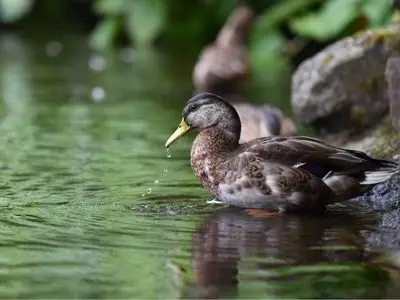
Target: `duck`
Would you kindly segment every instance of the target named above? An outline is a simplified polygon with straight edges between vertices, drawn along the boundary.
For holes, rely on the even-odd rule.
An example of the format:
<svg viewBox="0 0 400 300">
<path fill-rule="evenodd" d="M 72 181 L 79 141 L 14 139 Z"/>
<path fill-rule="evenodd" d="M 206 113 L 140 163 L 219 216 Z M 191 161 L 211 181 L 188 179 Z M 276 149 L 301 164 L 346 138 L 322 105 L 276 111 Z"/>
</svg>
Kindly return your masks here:
<svg viewBox="0 0 400 300">
<path fill-rule="evenodd" d="M 210 93 L 200 93 L 189 99 L 182 111 L 182 119 L 178 127 L 165 143 L 167 149 L 174 142 L 192 130 L 198 133 L 191 146 L 190 163 L 191 167 L 205 189 L 219 200 L 231 206 L 249 209 L 259 209 L 278 213 L 291 212 L 323 212 L 328 205 L 350 199 L 365 193 L 376 184 L 386 181 L 399 172 L 399 165 L 392 161 L 372 158 L 363 152 L 335 147 L 315 138 L 302 136 L 272 136 L 254 139 L 244 143 L 240 143 L 241 122 L 238 113 L 230 103 L 218 95 Z"/>
<path fill-rule="evenodd" d="M 285 115 L 277 108 L 273 106 L 265 104 L 266 105 L 258 105 L 250 103 L 232 103 L 232 105 L 238 113 L 241 123 L 240 143 L 242 143 L 261 137 L 265 137 L 273 135 L 283 135 L 287 136 L 296 134 L 297 128 L 293 121 L 289 117 Z"/>
<path fill-rule="evenodd" d="M 236 8 L 229 17 L 226 23 L 219 32 L 215 41 L 211 44 L 206 46 L 201 52 L 192 73 L 192 79 L 196 89 L 199 92 L 210 92 L 212 91 L 220 93 L 231 93 L 237 89 L 248 75 L 250 68 L 250 64 L 245 42 L 246 31 L 253 19 L 253 12 L 250 7 L 243 5 Z"/>
<path fill-rule="evenodd" d="M 250 62 L 245 42 L 246 32 L 252 22 L 254 14 L 252 9 L 245 5 L 240 5 L 232 12 L 227 21 L 218 34 L 214 42 L 203 49 L 200 54 L 198 60 L 193 69 L 192 78 L 195 89 L 194 94 L 205 92 L 210 92 L 216 94 L 221 95 L 233 105 L 239 114 L 242 123 L 241 142 L 246 142 L 255 138 L 273 135 L 292 135 L 296 134 L 297 130 L 296 126 L 292 120 L 281 112 L 278 108 L 268 105 L 259 105 L 247 103 L 245 97 L 241 96 L 240 89 L 250 72 Z"/>
</svg>

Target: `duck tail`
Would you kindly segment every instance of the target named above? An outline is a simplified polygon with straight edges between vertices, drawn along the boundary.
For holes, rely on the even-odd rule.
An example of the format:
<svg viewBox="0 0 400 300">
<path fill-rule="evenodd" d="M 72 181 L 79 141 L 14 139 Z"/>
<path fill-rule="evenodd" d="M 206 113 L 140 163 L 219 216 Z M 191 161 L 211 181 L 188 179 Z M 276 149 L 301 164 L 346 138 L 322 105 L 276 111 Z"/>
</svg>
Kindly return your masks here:
<svg viewBox="0 0 400 300">
<path fill-rule="evenodd" d="M 369 170 L 364 173 L 365 178 L 364 179 L 364 180 L 360 182 L 360 184 L 365 185 L 372 185 L 380 183 L 385 181 L 389 179 L 395 174 L 400 172 L 400 165 L 394 162 L 383 160 L 376 160 L 374 161 L 378 163 L 377 167 L 372 170 Z"/>
</svg>

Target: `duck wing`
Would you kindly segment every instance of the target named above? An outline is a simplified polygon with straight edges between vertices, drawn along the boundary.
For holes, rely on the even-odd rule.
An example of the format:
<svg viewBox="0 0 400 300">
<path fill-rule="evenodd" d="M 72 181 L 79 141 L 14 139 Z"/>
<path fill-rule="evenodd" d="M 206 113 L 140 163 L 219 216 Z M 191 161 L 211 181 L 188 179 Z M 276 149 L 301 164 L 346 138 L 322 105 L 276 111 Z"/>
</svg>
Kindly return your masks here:
<svg viewBox="0 0 400 300">
<path fill-rule="evenodd" d="M 375 159 L 360 151 L 345 149 L 329 145 L 317 139 L 299 136 L 291 137 L 273 136 L 271 137 L 257 139 L 241 145 L 239 149 L 243 153 L 252 153 L 263 160 L 275 163 L 305 170 L 315 176 L 322 179 L 331 176 L 345 175 L 356 179 L 362 184 L 375 184 L 386 180 L 399 170 L 398 164 L 390 161 Z"/>
</svg>

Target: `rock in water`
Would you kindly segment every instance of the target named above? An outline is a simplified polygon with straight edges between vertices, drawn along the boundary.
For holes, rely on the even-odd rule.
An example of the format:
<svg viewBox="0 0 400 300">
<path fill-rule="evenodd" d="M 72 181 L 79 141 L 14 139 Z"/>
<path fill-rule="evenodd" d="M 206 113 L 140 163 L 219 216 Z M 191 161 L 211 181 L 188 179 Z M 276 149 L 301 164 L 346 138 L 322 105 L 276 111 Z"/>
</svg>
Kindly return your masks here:
<svg viewBox="0 0 400 300">
<path fill-rule="evenodd" d="M 388 86 L 388 92 L 390 104 L 390 113 L 392 120 L 393 125 L 400 134 L 400 56 L 395 56 L 397 57 L 392 57 L 388 59 L 385 74 L 386 79 Z"/>
<path fill-rule="evenodd" d="M 400 50 L 400 24 L 393 24 L 386 28 L 367 30 L 336 42 L 301 64 L 292 77 L 292 105 L 294 112 L 302 121 L 313 126 L 324 133 L 351 132 L 357 132 L 366 127 L 376 124 L 388 110 L 388 98 L 387 87 L 384 74 L 387 59 Z"/>
</svg>

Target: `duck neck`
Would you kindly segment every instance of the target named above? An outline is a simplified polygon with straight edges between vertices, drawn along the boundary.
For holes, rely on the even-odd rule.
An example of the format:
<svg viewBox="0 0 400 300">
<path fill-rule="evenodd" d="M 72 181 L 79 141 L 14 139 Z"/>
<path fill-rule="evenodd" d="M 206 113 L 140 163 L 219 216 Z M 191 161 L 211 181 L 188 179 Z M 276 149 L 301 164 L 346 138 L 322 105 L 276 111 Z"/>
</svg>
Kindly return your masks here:
<svg viewBox="0 0 400 300">
<path fill-rule="evenodd" d="M 216 127 L 211 127 L 201 131 L 197 136 L 193 144 L 192 149 L 192 154 L 203 155 L 218 156 L 221 154 L 225 154 L 235 149 L 239 146 L 240 128 L 239 129 L 239 134 L 235 131 L 230 131 L 222 128 Z"/>
</svg>

